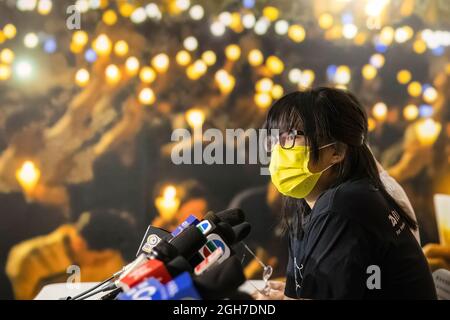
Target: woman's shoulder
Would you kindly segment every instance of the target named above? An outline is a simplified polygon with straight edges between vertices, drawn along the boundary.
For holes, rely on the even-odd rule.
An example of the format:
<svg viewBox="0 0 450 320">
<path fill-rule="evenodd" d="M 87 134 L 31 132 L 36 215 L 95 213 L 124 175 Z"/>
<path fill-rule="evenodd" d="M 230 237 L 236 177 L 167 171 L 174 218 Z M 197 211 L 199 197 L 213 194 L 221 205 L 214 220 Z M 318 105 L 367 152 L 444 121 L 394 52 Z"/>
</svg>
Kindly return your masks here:
<svg viewBox="0 0 450 320">
<path fill-rule="evenodd" d="M 373 219 L 377 220 L 380 216 L 379 212 L 386 212 L 390 209 L 386 202 L 379 189 L 374 186 L 368 179 L 357 179 L 353 180 L 347 181 L 327 191 L 321 196 L 316 204 L 320 207 L 320 211 L 327 211 L 346 219 L 355 219 L 364 223 L 370 222 L 374 222 Z"/>
</svg>

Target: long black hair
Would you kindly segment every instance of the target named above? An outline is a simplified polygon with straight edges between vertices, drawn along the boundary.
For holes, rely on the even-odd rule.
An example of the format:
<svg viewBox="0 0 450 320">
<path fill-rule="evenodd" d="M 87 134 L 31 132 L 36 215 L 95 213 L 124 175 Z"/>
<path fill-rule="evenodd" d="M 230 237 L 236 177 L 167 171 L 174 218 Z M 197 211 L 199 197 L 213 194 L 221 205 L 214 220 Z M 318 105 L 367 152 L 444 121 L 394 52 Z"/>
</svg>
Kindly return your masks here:
<svg viewBox="0 0 450 320">
<path fill-rule="evenodd" d="M 310 147 L 311 153 L 311 160 L 315 162 L 319 161 L 319 147 L 328 143 L 336 142 L 336 149 L 347 147 L 344 159 L 339 165 L 329 169 L 335 171 L 337 178 L 334 184 L 336 186 L 351 179 L 367 178 L 381 192 L 388 202 L 392 203 L 407 225 L 413 230 L 417 230 L 417 224 L 387 192 L 380 178 L 379 172 L 376 161 L 367 144 L 368 128 L 368 121 L 366 112 L 360 103 L 354 95 L 346 91 L 338 89 L 325 87 L 311 89 L 289 93 L 274 103 L 268 113 L 265 125 L 266 130 L 277 129 L 282 132 L 303 128 L 304 136 L 306 145 Z M 301 222 L 304 215 L 309 209 L 304 199 L 299 199 L 283 196 L 283 219 L 287 228 L 295 232 L 301 231 Z"/>
</svg>

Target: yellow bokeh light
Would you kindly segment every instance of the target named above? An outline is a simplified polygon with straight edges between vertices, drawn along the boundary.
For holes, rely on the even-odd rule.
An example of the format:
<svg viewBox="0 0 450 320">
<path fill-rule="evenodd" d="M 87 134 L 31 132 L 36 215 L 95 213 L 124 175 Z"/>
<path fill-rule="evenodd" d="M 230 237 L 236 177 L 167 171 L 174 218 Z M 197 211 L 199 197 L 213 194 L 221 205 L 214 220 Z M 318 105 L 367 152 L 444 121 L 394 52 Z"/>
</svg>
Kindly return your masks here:
<svg viewBox="0 0 450 320">
<path fill-rule="evenodd" d="M 125 67 L 128 75 L 132 76 L 136 75 L 138 71 L 140 66 L 140 62 L 139 61 L 136 57 L 132 56 L 127 59 L 125 63 Z"/>
<path fill-rule="evenodd" d="M 300 25 L 298 25 L 294 24 L 296 25 L 291 25 L 288 30 L 288 37 L 295 42 L 299 43 L 303 41 L 305 39 L 306 35 L 305 29 Z"/>
<path fill-rule="evenodd" d="M 318 24 L 319 23 L 320 28 L 324 29 L 328 29 L 332 27 L 334 22 L 334 19 L 332 15 L 328 13 L 324 13 L 319 16 Z"/>
<path fill-rule="evenodd" d="M 270 6 L 268 6 L 263 9 L 263 16 L 267 18 L 268 20 L 272 22 L 278 19 L 279 15 L 279 11 L 276 7 Z"/>
<path fill-rule="evenodd" d="M 235 85 L 235 78 L 231 75 L 225 70 L 221 69 L 216 72 L 215 76 L 215 80 L 222 94 L 226 94 L 230 93 L 233 89 Z"/>
<path fill-rule="evenodd" d="M 238 60 L 241 54 L 241 50 L 239 46 L 235 44 L 230 44 L 232 45 L 228 45 L 225 49 L 225 54 L 228 60 L 234 61 Z"/>
<path fill-rule="evenodd" d="M 121 72 L 119 68 L 116 65 L 112 64 L 105 69 L 105 73 L 106 79 L 108 83 L 113 85 L 118 83 L 121 79 Z"/>
<path fill-rule="evenodd" d="M 414 104 L 410 104 L 406 106 L 403 111 L 403 115 L 406 120 L 411 121 L 415 120 L 419 115 L 419 111 L 418 107 Z"/>
<path fill-rule="evenodd" d="M 182 50 L 178 52 L 176 56 L 176 62 L 181 66 L 187 66 L 191 61 L 191 55 L 186 50 Z"/>
<path fill-rule="evenodd" d="M 13 51 L 7 47 L 0 52 L 0 62 L 7 64 L 11 64 L 13 61 L 15 56 Z"/>
<path fill-rule="evenodd" d="M 267 92 L 271 91 L 272 87 L 273 87 L 273 83 L 272 79 L 268 78 L 263 78 L 256 82 L 255 86 L 255 90 L 258 92 Z"/>
<path fill-rule="evenodd" d="M 88 35 L 85 31 L 79 30 L 77 31 L 75 31 L 72 36 L 72 43 L 79 47 L 82 47 L 86 45 L 88 41 Z"/>
<path fill-rule="evenodd" d="M 372 109 L 372 113 L 374 118 L 379 121 L 384 121 L 386 118 L 388 109 L 385 103 L 381 102 L 379 102 L 374 105 Z"/>
<path fill-rule="evenodd" d="M 375 130 L 376 126 L 376 122 L 373 118 L 369 117 L 368 120 L 368 131 L 371 132 L 374 130 Z"/>
<path fill-rule="evenodd" d="M 380 33 L 380 42 L 384 45 L 388 46 L 393 43 L 392 42 L 394 39 L 395 34 L 395 30 L 391 27 L 389 26 L 387 26 L 383 28 Z"/>
<path fill-rule="evenodd" d="M 260 65 L 263 63 L 264 57 L 261 51 L 257 49 L 254 49 L 249 52 L 248 57 L 249 64 L 255 67 Z"/>
<path fill-rule="evenodd" d="M 17 31 L 16 27 L 12 24 L 8 24 L 4 26 L 3 31 L 4 35 L 7 39 L 11 39 L 15 37 L 17 33 Z"/>
<path fill-rule="evenodd" d="M 78 70 L 75 75 L 75 81 L 78 86 L 83 87 L 87 85 L 89 81 L 90 77 L 88 70 L 87 70 L 83 68 L 83 69 Z"/>
<path fill-rule="evenodd" d="M 153 58 L 151 61 L 151 63 L 153 67 L 157 72 L 162 73 L 166 72 L 169 66 L 170 62 L 169 58 L 167 55 L 167 54 L 162 53 L 153 57 Z"/>
<path fill-rule="evenodd" d="M 216 55 L 213 51 L 209 50 L 203 53 L 201 57 L 204 62 L 209 66 L 211 66 L 215 64 L 217 59 Z"/>
<path fill-rule="evenodd" d="M 104 23 L 110 26 L 115 24 L 116 23 L 118 18 L 116 13 L 115 11 L 110 9 L 110 10 L 105 11 L 103 14 L 102 19 Z"/>
<path fill-rule="evenodd" d="M 271 94 L 273 99 L 278 99 L 282 97 L 284 93 L 284 90 L 282 86 L 278 84 L 277 84 L 272 87 Z"/>
<path fill-rule="evenodd" d="M 9 79 L 10 78 L 12 73 L 10 65 L 0 64 L 0 81 L 4 81 Z"/>
<path fill-rule="evenodd" d="M 435 142 L 441 132 L 442 126 L 440 123 L 430 118 L 429 118 L 418 122 L 415 126 L 415 131 L 418 139 L 421 144 L 426 146 L 431 145 Z"/>
<path fill-rule="evenodd" d="M 432 87 L 428 87 L 428 88 L 424 90 L 423 94 L 423 98 L 426 103 L 433 103 L 437 100 L 438 96 L 438 93 L 436 89 Z"/>
<path fill-rule="evenodd" d="M 414 52 L 418 54 L 422 54 L 427 50 L 427 46 L 424 40 L 418 39 L 413 44 L 413 48 Z"/>
<path fill-rule="evenodd" d="M 140 92 L 138 98 L 140 103 L 144 104 L 145 105 L 150 105 L 154 103 L 156 99 L 153 90 L 150 88 L 143 88 Z"/>
<path fill-rule="evenodd" d="M 32 161 L 25 161 L 22 165 L 16 172 L 16 178 L 19 183 L 23 189 L 27 192 L 32 191 L 36 186 L 40 178 L 41 173 L 40 171 L 35 165 Z"/>
<path fill-rule="evenodd" d="M 129 50 L 129 47 L 127 42 L 123 40 L 118 40 L 120 41 L 117 41 L 114 47 L 114 51 L 117 56 L 121 57 L 126 56 Z"/>
<path fill-rule="evenodd" d="M 422 86 L 419 82 L 415 81 L 413 82 L 411 82 L 408 86 L 408 93 L 413 97 L 418 97 L 421 95 L 422 91 Z"/>
<path fill-rule="evenodd" d="M 139 77 L 142 82 L 145 83 L 149 84 L 153 82 L 156 78 L 156 73 L 152 68 L 148 66 L 143 66 L 139 74 Z"/>
<path fill-rule="evenodd" d="M 105 56 L 109 55 L 112 49 L 112 45 L 111 41 L 107 35 L 103 34 L 101 34 L 94 40 L 93 44 L 93 48 L 96 53 L 100 56 Z"/>
<path fill-rule="evenodd" d="M 176 196 L 177 192 L 175 187 L 172 185 L 168 185 L 163 189 L 162 196 L 157 197 L 155 200 L 155 205 L 159 213 L 160 217 L 166 221 L 171 221 L 176 213 L 180 205 L 180 199 Z"/>
<path fill-rule="evenodd" d="M 257 106 L 264 109 L 269 107 L 270 106 L 272 102 L 272 98 L 270 94 L 265 92 L 260 92 L 262 93 L 256 93 L 254 96 L 254 101 Z"/>
<path fill-rule="evenodd" d="M 130 17 L 134 10 L 135 10 L 135 6 L 127 2 L 123 2 L 119 7 L 119 13 L 124 17 Z"/>
<path fill-rule="evenodd" d="M 377 75 L 377 69 L 373 66 L 368 64 L 364 66 L 362 70 L 362 74 L 365 79 L 370 80 L 374 79 Z"/>
<path fill-rule="evenodd" d="M 349 67 L 345 65 L 342 65 L 337 68 L 335 76 L 335 79 L 334 79 L 336 83 L 341 85 L 345 85 L 349 83 L 351 79 L 351 71 Z"/>
<path fill-rule="evenodd" d="M 47 15 L 51 12 L 53 5 L 52 0 L 40 0 L 38 6 L 37 10 L 39 14 L 43 15 Z"/>
<path fill-rule="evenodd" d="M 189 110 L 188 110 L 185 115 L 186 116 L 186 120 L 190 127 L 195 129 L 196 128 L 201 128 L 205 120 L 205 114 L 203 110 L 197 108 L 193 108 Z"/>
<path fill-rule="evenodd" d="M 274 56 L 269 56 L 266 61 L 266 65 L 267 67 L 272 73 L 277 75 L 282 73 L 284 69 L 284 63 L 278 57 Z"/>
<path fill-rule="evenodd" d="M 410 71 L 406 70 L 402 70 L 397 73 L 397 79 L 400 84 L 406 84 L 410 82 L 412 78 L 412 75 Z"/>
</svg>

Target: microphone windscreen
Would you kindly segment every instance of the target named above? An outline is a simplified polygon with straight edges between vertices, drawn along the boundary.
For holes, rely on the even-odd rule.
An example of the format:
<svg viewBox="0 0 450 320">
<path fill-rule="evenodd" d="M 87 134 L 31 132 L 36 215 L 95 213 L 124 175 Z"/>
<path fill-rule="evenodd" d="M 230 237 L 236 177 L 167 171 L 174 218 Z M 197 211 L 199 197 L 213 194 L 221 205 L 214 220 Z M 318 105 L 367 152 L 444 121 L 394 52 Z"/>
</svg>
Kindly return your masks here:
<svg viewBox="0 0 450 320">
<path fill-rule="evenodd" d="M 184 272 L 188 272 L 191 273 L 193 272 L 193 268 L 190 264 L 187 259 L 182 256 L 179 255 L 169 262 L 165 264 L 170 274 L 174 277 Z"/>
<path fill-rule="evenodd" d="M 194 278 L 194 282 L 197 289 L 204 299 L 220 299 L 225 298 L 230 294 L 236 291 L 239 286 L 246 280 L 241 263 L 236 256 L 232 256 L 220 264 L 216 265 L 210 269 L 206 271 L 200 276 Z"/>
<path fill-rule="evenodd" d="M 217 213 L 215 214 L 221 221 L 229 224 L 233 226 L 237 225 L 245 221 L 245 215 L 243 211 L 241 209 L 237 208 L 231 208 L 233 209 L 228 209 Z"/>
<path fill-rule="evenodd" d="M 195 225 L 191 225 L 180 233 L 179 235 L 171 239 L 169 242 L 171 244 L 178 250 L 178 254 L 189 260 L 206 242 L 206 237 L 202 233 Z"/>
<path fill-rule="evenodd" d="M 221 222 L 220 218 L 217 217 L 214 213 L 210 211 L 211 212 L 209 212 L 204 216 L 203 220 L 208 220 L 215 224 L 219 224 L 217 223 Z"/>
<path fill-rule="evenodd" d="M 152 249 L 152 251 L 149 256 L 156 259 L 160 260 L 164 262 L 168 262 L 172 260 L 174 258 L 179 255 L 179 252 L 177 248 L 172 244 L 167 241 L 168 240 L 161 239 L 159 243 Z"/>
<path fill-rule="evenodd" d="M 232 227 L 232 229 L 235 235 L 236 240 L 235 241 L 236 243 L 241 241 L 246 238 L 249 234 L 251 230 L 251 226 L 248 222 L 244 222 L 242 223 Z"/>
<path fill-rule="evenodd" d="M 220 221 L 217 225 L 219 231 L 221 236 L 222 236 L 225 243 L 229 245 L 229 246 L 233 245 L 236 241 L 235 232 L 234 232 L 232 227 L 227 223 L 221 222 Z"/>
</svg>

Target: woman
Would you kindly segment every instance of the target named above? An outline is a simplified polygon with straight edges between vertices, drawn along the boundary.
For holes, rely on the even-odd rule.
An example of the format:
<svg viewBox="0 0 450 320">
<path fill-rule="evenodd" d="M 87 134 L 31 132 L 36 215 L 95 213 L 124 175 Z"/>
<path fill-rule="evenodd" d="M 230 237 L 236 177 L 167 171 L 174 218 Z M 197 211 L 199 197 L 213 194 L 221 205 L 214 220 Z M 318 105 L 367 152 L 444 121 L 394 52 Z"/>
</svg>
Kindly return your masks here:
<svg viewBox="0 0 450 320">
<path fill-rule="evenodd" d="M 280 298 L 284 297 L 314 299 L 436 299 L 436 293 L 428 266 L 421 249 L 413 234 L 417 227 L 416 223 L 389 194 L 382 183 L 376 162 L 367 144 L 367 116 L 362 106 L 352 94 L 341 90 L 329 88 L 319 88 L 288 94 L 275 103 L 268 113 L 266 126 L 270 133 L 269 144 L 271 159 L 269 169 L 273 183 L 284 197 L 284 217 L 289 233 L 289 257 L 285 286 L 279 283 L 273 283 L 270 298 Z"/>
</svg>

